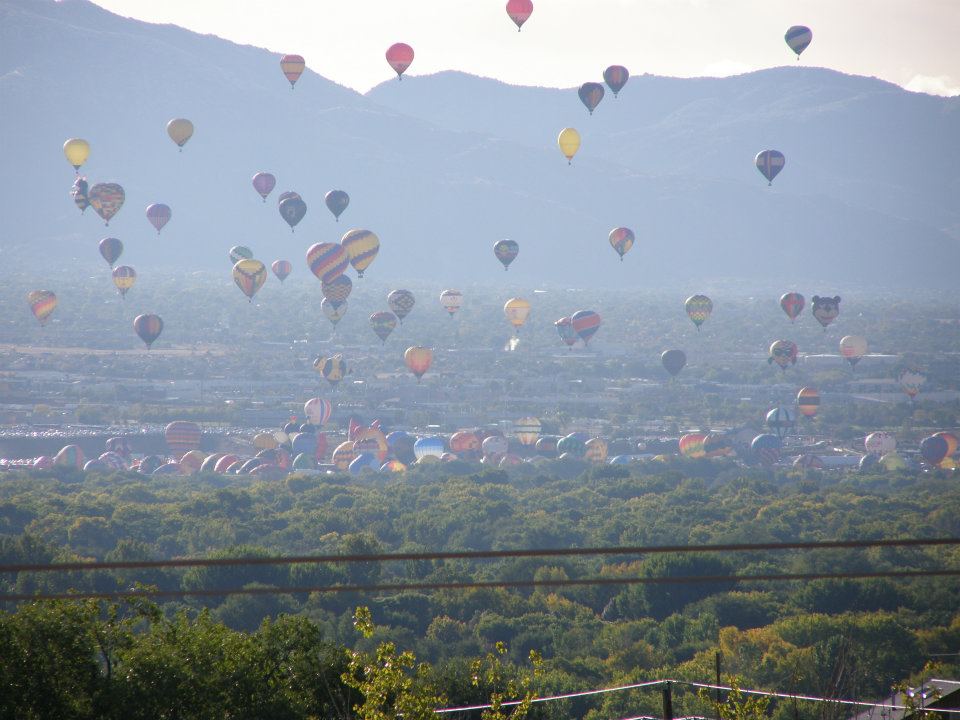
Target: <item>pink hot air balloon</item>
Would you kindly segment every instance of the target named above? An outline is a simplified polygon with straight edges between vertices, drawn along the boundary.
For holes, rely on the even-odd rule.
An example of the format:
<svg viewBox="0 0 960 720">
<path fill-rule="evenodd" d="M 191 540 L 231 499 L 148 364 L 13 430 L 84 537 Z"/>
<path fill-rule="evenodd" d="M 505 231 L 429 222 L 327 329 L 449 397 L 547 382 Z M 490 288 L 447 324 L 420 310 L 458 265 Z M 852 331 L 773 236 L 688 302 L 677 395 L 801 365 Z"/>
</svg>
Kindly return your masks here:
<svg viewBox="0 0 960 720">
<path fill-rule="evenodd" d="M 388 63 L 398 75 L 398 80 L 402 80 L 402 75 L 412 63 L 414 58 L 414 52 L 411 46 L 404 43 L 394 43 L 386 52 L 386 59 Z"/>
<path fill-rule="evenodd" d="M 508 0 L 506 7 L 506 11 L 510 18 L 517 26 L 519 32 L 524 24 L 533 12 L 533 4 L 532 0 Z"/>
<path fill-rule="evenodd" d="M 276 185 L 276 177 L 270 173 L 264 172 L 257 172 L 252 179 L 253 188 L 262 196 L 264 202 Z"/>
<path fill-rule="evenodd" d="M 150 204 L 146 209 L 146 216 L 152 225 L 156 228 L 158 235 L 164 226 L 168 223 L 172 216 L 172 212 L 169 206 L 161 203 Z"/>
</svg>

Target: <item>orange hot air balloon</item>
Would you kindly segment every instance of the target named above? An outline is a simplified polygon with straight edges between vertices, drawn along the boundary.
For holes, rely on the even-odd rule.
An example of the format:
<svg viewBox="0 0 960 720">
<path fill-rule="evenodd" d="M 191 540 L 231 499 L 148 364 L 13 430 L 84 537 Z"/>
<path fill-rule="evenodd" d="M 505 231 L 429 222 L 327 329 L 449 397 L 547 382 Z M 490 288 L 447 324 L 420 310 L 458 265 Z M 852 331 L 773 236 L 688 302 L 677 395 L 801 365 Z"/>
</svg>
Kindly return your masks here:
<svg viewBox="0 0 960 720">
<path fill-rule="evenodd" d="M 280 63 L 282 71 L 290 83 L 292 91 L 295 84 L 301 75 L 305 68 L 305 62 L 302 56 L 293 54 L 289 54 L 281 57 Z"/>
<path fill-rule="evenodd" d="M 396 43 L 386 50 L 386 58 L 388 63 L 398 75 L 398 80 L 402 80 L 402 75 L 412 63 L 414 58 L 414 52 L 411 46 L 404 43 Z"/>
<path fill-rule="evenodd" d="M 694 459 L 705 457 L 704 441 L 707 436 L 703 433 L 690 433 L 684 435 L 679 439 L 678 446 L 680 453 L 686 457 Z"/>
<path fill-rule="evenodd" d="M 430 367 L 432 363 L 432 349 L 421 346 L 412 346 L 407 349 L 404 354 L 405 364 L 416 377 L 419 383 L 422 377 Z"/>
<path fill-rule="evenodd" d="M 813 417 L 817 414 L 820 404 L 820 397 L 819 393 L 815 388 L 805 387 L 798 392 L 797 399 L 797 406 L 802 415 L 806 417 Z"/>
</svg>

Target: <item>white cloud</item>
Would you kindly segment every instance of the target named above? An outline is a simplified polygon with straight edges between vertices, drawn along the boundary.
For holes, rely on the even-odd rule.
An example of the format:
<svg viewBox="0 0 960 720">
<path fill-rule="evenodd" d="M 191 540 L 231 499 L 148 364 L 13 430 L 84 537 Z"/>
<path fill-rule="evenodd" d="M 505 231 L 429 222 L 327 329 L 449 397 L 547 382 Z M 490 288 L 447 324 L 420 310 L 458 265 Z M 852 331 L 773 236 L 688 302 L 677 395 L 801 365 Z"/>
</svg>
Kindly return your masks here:
<svg viewBox="0 0 960 720">
<path fill-rule="evenodd" d="M 922 75 L 918 74 L 913 77 L 904 87 L 909 91 L 949 97 L 960 96 L 960 84 L 953 81 L 951 77 L 943 75 L 937 76 Z"/>
<path fill-rule="evenodd" d="M 702 75 L 713 77 L 724 77 L 743 74 L 755 70 L 756 68 L 746 63 L 740 61 L 728 59 L 722 59 L 707 65 L 702 68 Z"/>
</svg>

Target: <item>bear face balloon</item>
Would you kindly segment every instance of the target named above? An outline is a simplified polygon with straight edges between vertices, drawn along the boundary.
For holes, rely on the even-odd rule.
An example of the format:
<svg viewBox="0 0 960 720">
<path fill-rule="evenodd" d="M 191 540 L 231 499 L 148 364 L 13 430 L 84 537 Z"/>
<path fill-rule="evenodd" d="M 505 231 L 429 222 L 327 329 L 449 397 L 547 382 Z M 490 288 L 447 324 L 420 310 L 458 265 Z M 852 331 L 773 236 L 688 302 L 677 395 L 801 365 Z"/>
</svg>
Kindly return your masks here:
<svg viewBox="0 0 960 720">
<path fill-rule="evenodd" d="M 841 301 L 840 296 L 828 297 L 813 296 L 812 301 L 812 313 L 821 325 L 825 328 L 833 322 L 839 314 L 840 310 L 839 305 Z"/>
</svg>

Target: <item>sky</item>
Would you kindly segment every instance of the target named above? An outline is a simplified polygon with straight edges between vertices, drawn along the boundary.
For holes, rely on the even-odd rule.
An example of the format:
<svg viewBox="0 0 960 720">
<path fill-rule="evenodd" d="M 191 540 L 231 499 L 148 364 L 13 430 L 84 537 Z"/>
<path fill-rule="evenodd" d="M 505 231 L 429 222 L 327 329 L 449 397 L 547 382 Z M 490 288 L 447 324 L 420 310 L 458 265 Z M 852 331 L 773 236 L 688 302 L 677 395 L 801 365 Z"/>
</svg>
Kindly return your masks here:
<svg viewBox="0 0 960 720">
<path fill-rule="evenodd" d="M 632 73 L 677 76 L 723 76 L 795 62 L 782 37 L 790 25 L 808 25 L 814 35 L 800 63 L 884 79 L 915 91 L 960 96 L 960 55 L 956 39 L 960 21 L 960 0 L 534 0 L 534 12 L 519 34 L 505 12 L 505 0 L 175 0 L 96 0 L 96 4 L 118 14 L 150 22 L 170 23 L 240 43 L 304 56 L 309 68 L 334 81 L 363 92 L 393 76 L 383 57 L 386 48 L 398 40 L 413 45 L 416 55 L 409 74 L 425 74 L 454 69 L 515 84 L 568 87 L 599 79 L 603 69 L 612 64 L 626 65 Z"/>
</svg>

